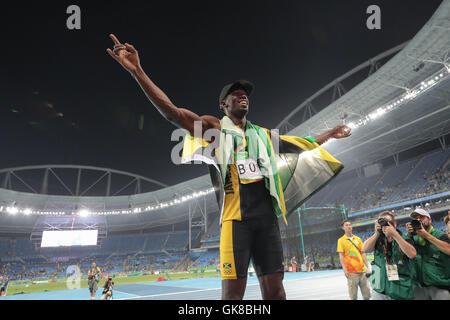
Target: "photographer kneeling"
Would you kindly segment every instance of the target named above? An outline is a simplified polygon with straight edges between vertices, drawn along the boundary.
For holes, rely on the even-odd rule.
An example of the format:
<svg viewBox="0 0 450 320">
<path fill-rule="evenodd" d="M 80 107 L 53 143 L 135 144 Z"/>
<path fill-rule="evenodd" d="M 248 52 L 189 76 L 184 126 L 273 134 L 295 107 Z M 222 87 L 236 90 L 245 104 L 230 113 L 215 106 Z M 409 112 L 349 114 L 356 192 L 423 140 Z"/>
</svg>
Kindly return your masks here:
<svg viewBox="0 0 450 320">
<path fill-rule="evenodd" d="M 101 300 L 110 299 L 112 299 L 112 294 L 114 286 L 114 283 L 111 276 L 109 276 L 103 287 L 104 289 L 102 293 L 102 295 Z"/>
<path fill-rule="evenodd" d="M 410 215 L 413 220 L 405 225 L 409 238 L 413 239 L 417 252 L 417 257 L 415 262 L 417 273 L 417 278 L 419 285 L 414 291 L 416 300 L 450 300 L 450 240 L 448 236 L 445 232 L 434 229 L 431 224 L 432 220 L 428 212 L 423 209 L 417 208 Z"/>
<path fill-rule="evenodd" d="M 400 230 L 396 229 L 397 223 L 393 214 L 388 211 L 384 211 L 379 215 L 379 219 L 375 223 L 375 231 L 373 235 L 364 242 L 363 251 L 368 252 L 374 251 L 374 260 L 372 263 L 372 273 L 369 279 L 373 290 L 372 300 L 414 300 L 414 266 L 410 260 L 416 258 L 416 252 L 411 239 L 403 236 Z"/>
</svg>

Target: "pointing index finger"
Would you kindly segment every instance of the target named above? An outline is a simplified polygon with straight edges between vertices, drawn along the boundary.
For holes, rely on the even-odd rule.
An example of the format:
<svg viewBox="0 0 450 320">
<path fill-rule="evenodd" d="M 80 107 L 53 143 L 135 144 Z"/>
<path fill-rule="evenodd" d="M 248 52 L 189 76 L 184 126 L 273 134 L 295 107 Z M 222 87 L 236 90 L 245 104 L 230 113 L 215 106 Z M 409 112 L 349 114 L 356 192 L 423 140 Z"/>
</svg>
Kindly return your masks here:
<svg viewBox="0 0 450 320">
<path fill-rule="evenodd" d="M 119 45 L 121 44 L 117 38 L 114 34 L 110 34 L 110 38 L 112 39 L 115 44 Z"/>
</svg>

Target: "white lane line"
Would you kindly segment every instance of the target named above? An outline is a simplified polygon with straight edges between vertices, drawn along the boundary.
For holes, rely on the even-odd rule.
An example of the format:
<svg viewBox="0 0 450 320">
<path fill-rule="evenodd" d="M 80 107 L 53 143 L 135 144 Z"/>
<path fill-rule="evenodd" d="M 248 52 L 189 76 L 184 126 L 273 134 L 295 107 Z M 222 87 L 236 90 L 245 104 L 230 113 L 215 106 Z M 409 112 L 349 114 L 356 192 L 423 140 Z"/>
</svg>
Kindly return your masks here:
<svg viewBox="0 0 450 320">
<path fill-rule="evenodd" d="M 213 288 L 211 289 L 206 289 L 192 290 L 188 291 L 176 292 L 160 294 L 150 295 L 133 297 L 116 299 L 114 300 L 125 300 L 143 298 L 149 298 L 154 297 L 167 296 L 172 295 L 189 293 L 200 292 L 216 290 L 220 290 L 222 288 Z"/>
<path fill-rule="evenodd" d="M 131 295 L 135 297 L 141 297 L 138 295 L 129 293 L 121 291 L 114 289 L 113 292 L 116 293 L 114 292 L 125 294 L 127 295 Z M 119 300 L 117 299 L 116 299 L 114 300 Z"/>
</svg>

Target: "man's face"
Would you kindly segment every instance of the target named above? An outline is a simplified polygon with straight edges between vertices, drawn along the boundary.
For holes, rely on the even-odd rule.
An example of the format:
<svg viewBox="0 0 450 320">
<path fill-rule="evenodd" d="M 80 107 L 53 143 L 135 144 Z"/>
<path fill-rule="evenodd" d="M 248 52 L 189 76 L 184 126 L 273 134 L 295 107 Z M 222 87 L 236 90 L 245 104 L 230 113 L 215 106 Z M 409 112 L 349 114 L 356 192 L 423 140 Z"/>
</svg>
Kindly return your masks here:
<svg viewBox="0 0 450 320">
<path fill-rule="evenodd" d="M 91 264 L 93 265 L 91 266 L 96 267 L 96 263 L 95 262 Z"/>
<path fill-rule="evenodd" d="M 249 110 L 249 101 L 247 93 L 244 89 L 236 89 L 231 92 L 221 104 L 227 116 L 229 113 L 239 118 L 243 118 L 247 114 Z"/>
<path fill-rule="evenodd" d="M 447 230 L 450 231 L 450 220 L 449 220 L 446 225 Z"/>
<path fill-rule="evenodd" d="M 425 216 L 419 215 L 417 216 L 417 220 L 421 221 L 421 222 L 424 227 L 424 228 L 428 230 L 429 229 L 431 225 L 432 219 L 429 218 Z"/>
<path fill-rule="evenodd" d="M 342 229 L 343 229 L 345 233 L 352 233 L 352 226 L 351 222 L 345 222 L 342 227 Z"/>
</svg>

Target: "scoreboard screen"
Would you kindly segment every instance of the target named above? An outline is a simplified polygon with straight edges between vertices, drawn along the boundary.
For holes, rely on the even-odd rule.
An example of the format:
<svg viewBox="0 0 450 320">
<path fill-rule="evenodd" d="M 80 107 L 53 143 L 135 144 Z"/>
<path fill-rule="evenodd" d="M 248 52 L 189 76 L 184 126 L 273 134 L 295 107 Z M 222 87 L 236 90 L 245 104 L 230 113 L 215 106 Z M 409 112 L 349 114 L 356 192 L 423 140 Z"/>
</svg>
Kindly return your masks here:
<svg viewBox="0 0 450 320">
<path fill-rule="evenodd" d="M 82 246 L 93 246 L 97 245 L 97 238 L 98 230 L 67 230 L 63 231 L 44 231 L 42 237 L 41 247 L 59 247 Z"/>
</svg>

